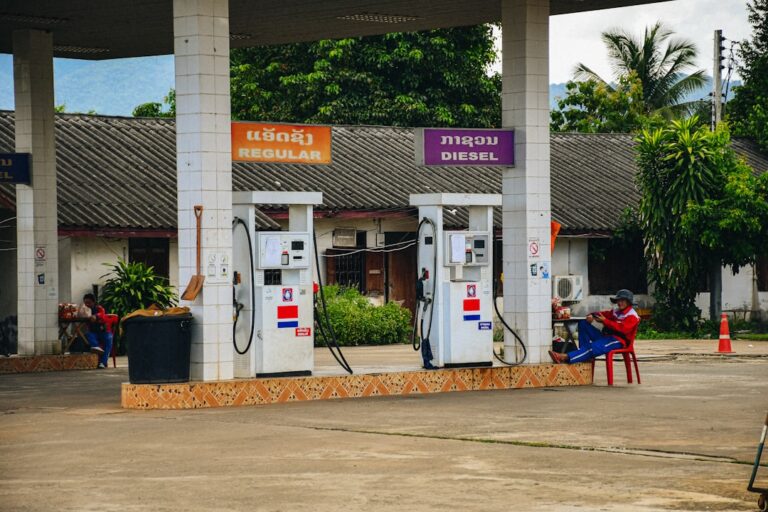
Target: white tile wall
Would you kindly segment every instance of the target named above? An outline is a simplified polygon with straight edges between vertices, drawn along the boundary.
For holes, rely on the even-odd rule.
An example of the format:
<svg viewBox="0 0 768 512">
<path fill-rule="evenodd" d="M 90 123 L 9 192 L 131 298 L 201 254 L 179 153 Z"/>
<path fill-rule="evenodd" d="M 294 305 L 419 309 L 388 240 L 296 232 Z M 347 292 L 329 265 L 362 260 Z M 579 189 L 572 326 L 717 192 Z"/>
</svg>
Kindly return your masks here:
<svg viewBox="0 0 768 512">
<path fill-rule="evenodd" d="M 529 363 L 537 363 L 547 358 L 546 354 L 551 338 L 550 311 L 551 279 L 531 276 L 529 265 L 534 262 L 550 261 L 550 173 L 548 81 L 548 50 L 549 0 L 509 0 L 502 3 L 502 125 L 515 129 L 515 153 L 516 167 L 505 170 L 502 182 L 503 198 L 503 254 L 505 321 L 518 329 L 521 337 L 529 347 Z M 529 261 L 527 241 L 531 238 L 539 238 L 541 256 L 536 260 Z M 505 344 L 514 344 L 511 334 L 506 332 Z"/>
<path fill-rule="evenodd" d="M 231 221 L 231 184 L 229 66 L 229 39 L 228 0 L 174 0 L 174 42 L 176 66 L 177 123 L 178 222 L 179 230 L 178 247 L 179 281 L 182 291 L 194 273 L 196 261 L 194 205 L 203 204 L 202 251 L 209 249 L 232 255 Z M 196 380 L 224 380 L 233 378 L 231 291 L 229 285 L 205 284 L 202 292 L 191 306 L 196 325 L 193 334 L 191 377 Z"/>
<path fill-rule="evenodd" d="M 33 168 L 33 181 L 31 186 L 17 185 L 17 305 L 19 316 L 19 354 L 24 355 L 57 353 L 60 349 L 58 341 L 57 311 L 59 295 L 56 173 L 54 126 L 53 59 L 51 33 L 35 30 L 23 30 L 13 32 L 14 63 L 15 119 L 16 152 L 32 152 Z M 35 247 L 46 246 L 46 261 L 35 261 Z M 45 285 L 37 284 L 37 274 L 45 274 Z"/>
</svg>

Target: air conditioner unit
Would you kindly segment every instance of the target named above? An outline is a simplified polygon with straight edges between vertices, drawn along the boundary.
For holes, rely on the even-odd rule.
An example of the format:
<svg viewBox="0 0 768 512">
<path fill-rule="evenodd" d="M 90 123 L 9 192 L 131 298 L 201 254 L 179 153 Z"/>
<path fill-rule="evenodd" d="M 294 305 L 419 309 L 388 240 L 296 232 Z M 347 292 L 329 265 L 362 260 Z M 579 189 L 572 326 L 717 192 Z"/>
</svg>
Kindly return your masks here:
<svg viewBox="0 0 768 512">
<path fill-rule="evenodd" d="M 332 243 L 333 247 L 340 248 L 353 248 L 357 247 L 357 240 L 356 236 L 357 232 L 355 228 L 337 228 L 333 230 Z"/>
<path fill-rule="evenodd" d="M 558 297 L 563 301 L 579 301 L 584 298 L 583 283 L 583 275 L 568 275 L 566 276 L 553 276 L 553 296 Z"/>
</svg>

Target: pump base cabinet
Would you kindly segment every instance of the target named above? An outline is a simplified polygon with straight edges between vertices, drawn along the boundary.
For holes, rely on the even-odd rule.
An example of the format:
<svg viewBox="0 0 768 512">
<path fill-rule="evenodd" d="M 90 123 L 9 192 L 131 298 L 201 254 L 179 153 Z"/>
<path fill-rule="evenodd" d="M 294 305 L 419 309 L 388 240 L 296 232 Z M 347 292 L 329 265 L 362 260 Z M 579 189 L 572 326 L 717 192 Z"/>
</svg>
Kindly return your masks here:
<svg viewBox="0 0 768 512">
<path fill-rule="evenodd" d="M 486 286 L 484 291 L 483 282 L 473 281 L 445 282 L 444 309 L 447 313 L 444 317 L 445 323 L 443 351 L 443 367 L 450 368 L 484 366 L 492 366 L 493 348 L 493 336 L 491 308 L 491 295 L 490 288 Z"/>
</svg>

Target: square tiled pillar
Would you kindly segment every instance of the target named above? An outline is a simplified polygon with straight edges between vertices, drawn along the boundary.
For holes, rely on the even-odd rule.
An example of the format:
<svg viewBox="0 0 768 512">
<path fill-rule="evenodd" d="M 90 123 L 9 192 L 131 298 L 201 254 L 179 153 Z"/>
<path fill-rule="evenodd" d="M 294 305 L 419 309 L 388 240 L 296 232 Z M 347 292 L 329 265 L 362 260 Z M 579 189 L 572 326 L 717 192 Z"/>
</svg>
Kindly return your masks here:
<svg viewBox="0 0 768 512">
<path fill-rule="evenodd" d="M 177 152 L 179 285 L 182 292 L 195 272 L 196 238 L 193 205 L 202 205 L 202 254 L 212 253 L 232 261 L 232 199 L 229 67 L 229 13 L 228 0 L 173 0 L 176 97 L 176 131 Z M 203 289 L 194 302 L 184 304 L 191 307 L 194 317 L 192 344 L 191 378 L 195 380 L 224 380 L 233 378 L 233 369 L 231 283 L 206 279 Z"/>
<path fill-rule="evenodd" d="M 21 355 L 60 353 L 61 346 L 57 339 L 58 288 L 57 188 L 54 125 L 53 53 L 52 34 L 46 31 L 32 30 L 13 31 L 13 59 L 15 102 L 15 151 L 32 153 L 32 185 L 16 185 L 17 232 L 18 350 Z"/>
<path fill-rule="evenodd" d="M 551 338 L 551 330 L 550 173 L 548 62 L 549 0 L 502 0 L 502 126 L 515 129 L 515 153 L 516 167 L 505 169 L 502 182 L 503 202 L 503 238 L 504 316 L 506 321 L 516 329 L 528 347 L 528 362 L 535 363 L 546 360 Z M 511 352 L 513 343 L 510 333 L 505 333 L 505 348 Z"/>
</svg>

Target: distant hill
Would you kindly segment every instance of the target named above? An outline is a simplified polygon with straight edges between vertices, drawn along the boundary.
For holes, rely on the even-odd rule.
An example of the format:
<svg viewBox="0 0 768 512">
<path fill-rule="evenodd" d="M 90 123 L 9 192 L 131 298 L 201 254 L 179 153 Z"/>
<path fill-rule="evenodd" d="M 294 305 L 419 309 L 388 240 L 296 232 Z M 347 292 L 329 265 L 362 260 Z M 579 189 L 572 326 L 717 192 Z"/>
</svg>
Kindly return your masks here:
<svg viewBox="0 0 768 512">
<path fill-rule="evenodd" d="M 566 83 L 554 83 L 549 86 L 550 109 L 555 109 L 557 98 L 563 98 L 566 94 Z M 712 90 L 712 77 L 706 76 L 706 84 L 700 89 L 686 96 L 685 101 L 693 101 L 701 99 L 708 99 L 709 95 Z M 739 86 L 742 82 L 737 80 L 731 81 L 728 98 L 730 100 L 733 96 L 733 87 Z"/>
<path fill-rule="evenodd" d="M 83 112 L 94 111 L 100 114 L 129 116 L 136 105 L 147 102 L 162 102 L 163 98 L 174 85 L 174 65 L 172 56 L 153 57 L 94 61 L 67 59 L 55 59 L 54 64 L 55 90 L 55 105 L 65 104 L 67 112 Z M 11 55 L 0 54 L 0 102 L 0 110 L 13 110 L 13 101 L 12 59 Z M 550 109 L 555 107 L 557 98 L 565 96 L 565 83 L 550 84 Z M 708 85 L 690 96 L 689 100 L 705 98 L 711 90 L 711 78 L 708 77 Z M 732 87 L 741 83 L 733 82 Z"/>
</svg>

